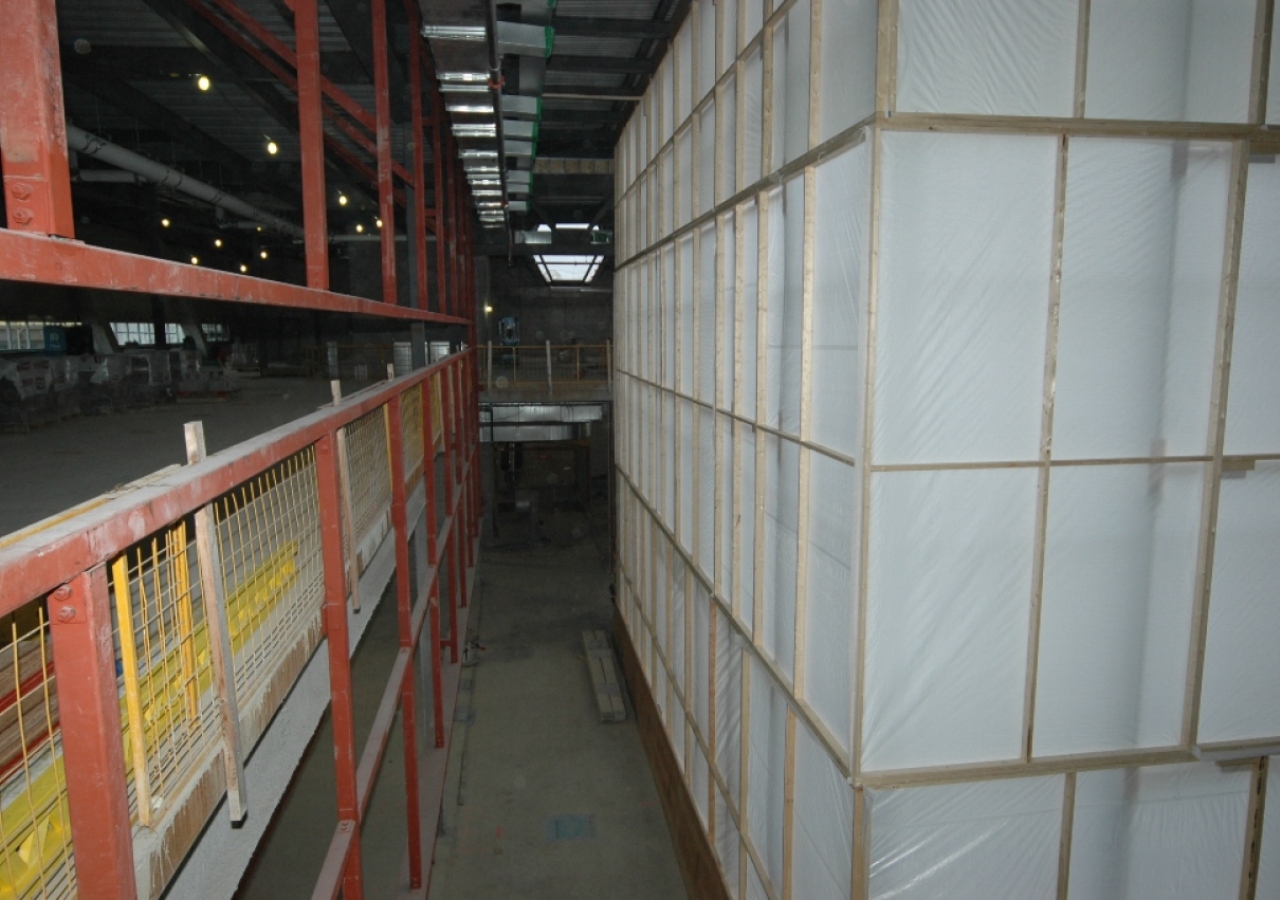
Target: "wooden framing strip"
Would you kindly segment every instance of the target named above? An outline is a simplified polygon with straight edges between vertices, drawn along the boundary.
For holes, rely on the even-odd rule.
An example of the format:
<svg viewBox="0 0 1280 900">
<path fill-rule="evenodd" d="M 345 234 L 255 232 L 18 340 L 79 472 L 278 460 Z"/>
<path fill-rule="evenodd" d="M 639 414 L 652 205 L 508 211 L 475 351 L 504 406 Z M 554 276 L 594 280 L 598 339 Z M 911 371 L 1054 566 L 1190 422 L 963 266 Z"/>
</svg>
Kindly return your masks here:
<svg viewBox="0 0 1280 900">
<path fill-rule="evenodd" d="M 245 791 L 244 754 L 240 734 L 240 715 L 234 675 L 234 666 L 223 581 L 223 568 L 216 534 L 217 522 L 214 505 L 210 504 L 196 510 L 194 515 L 196 552 L 199 565 L 203 603 L 223 744 L 222 756 L 225 770 L 229 819 L 234 824 L 241 824 L 247 815 L 247 800 Z M 204 460 L 207 454 L 203 423 L 196 421 L 184 425 L 188 464 L 194 465 Z"/>
<path fill-rule="evenodd" d="M 1229 198 L 1215 350 L 1215 360 L 1208 432 L 1208 451 L 1212 460 L 1206 467 L 1195 584 L 1195 603 L 1192 616 L 1191 645 L 1187 666 L 1182 729 L 1182 746 L 1190 748 L 1197 742 L 1212 576 L 1222 467 L 1235 314 L 1249 159 L 1248 142 L 1239 142 L 1233 147 L 1231 187 Z"/>
<path fill-rule="evenodd" d="M 1261 855 L 1266 798 L 1269 770 L 1269 758 L 1261 755 L 1252 765 L 1252 774 L 1245 834 L 1243 864 L 1239 894 L 1240 900 L 1256 900 L 1257 881 Z"/>
<path fill-rule="evenodd" d="M 1077 0 L 1078 8 L 1075 67 L 1073 93 L 1073 117 L 1084 118 L 1087 98 L 1087 81 L 1089 38 L 1092 0 Z"/>
<path fill-rule="evenodd" d="M 1033 747 L 1040 627 L 1043 595 L 1053 431 L 1063 256 L 1065 208 L 1068 167 L 1068 137 L 1058 138 L 1050 267 L 1049 300 L 1047 316 L 1044 371 L 1042 389 L 1042 409 L 1039 451 L 1040 455 L 1033 546 L 1031 606 L 1029 615 L 1021 747 L 1023 761 L 1031 760 Z"/>
<path fill-rule="evenodd" d="M 1077 773 L 1069 771 L 1064 777 L 1064 792 L 1062 816 L 1060 831 L 1058 876 L 1056 900 L 1068 900 L 1069 894 L 1070 865 L 1072 848 Z"/>
</svg>

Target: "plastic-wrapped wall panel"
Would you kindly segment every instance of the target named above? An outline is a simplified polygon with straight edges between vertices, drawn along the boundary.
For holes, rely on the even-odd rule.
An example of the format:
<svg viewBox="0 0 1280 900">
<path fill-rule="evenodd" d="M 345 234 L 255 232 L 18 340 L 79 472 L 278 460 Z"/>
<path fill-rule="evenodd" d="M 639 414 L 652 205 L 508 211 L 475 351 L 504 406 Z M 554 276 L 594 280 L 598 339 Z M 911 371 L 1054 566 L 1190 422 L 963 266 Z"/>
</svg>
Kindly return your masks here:
<svg viewBox="0 0 1280 900">
<path fill-rule="evenodd" d="M 741 786 L 740 781 L 742 702 L 743 641 L 721 612 L 717 611 L 715 663 L 715 761 L 729 791 L 736 809 Z"/>
<path fill-rule="evenodd" d="M 1064 788 L 1062 777 L 1006 780 L 869 792 L 871 828 L 870 900 L 989 900 L 993 898 L 1018 898 L 1022 900 L 1052 900 L 1056 897 Z"/>
<path fill-rule="evenodd" d="M 758 242 L 759 212 L 757 204 L 754 200 L 742 205 L 738 218 L 742 251 L 742 261 L 739 274 L 741 289 L 738 295 L 739 319 L 742 325 L 739 340 L 741 367 L 740 391 L 736 411 L 755 419 L 758 392 L 756 374 L 758 354 L 757 350 L 759 294 L 759 263 Z"/>
<path fill-rule="evenodd" d="M 763 436 L 765 485 L 763 546 L 764 550 L 761 598 L 763 603 L 761 640 L 763 649 L 779 667 L 785 677 L 794 679 L 796 591 L 798 540 L 799 446 L 794 442 L 766 432 Z"/>
<path fill-rule="evenodd" d="M 1276 412 L 1276 398 L 1280 385 L 1280 268 L 1280 255 L 1277 251 L 1277 237 L 1280 233 L 1280 166 L 1273 155 L 1255 158 L 1248 167 L 1247 198 L 1243 229 L 1225 444 L 1226 454 L 1280 453 L 1280 416 Z M 1275 78 L 1271 93 L 1280 95 L 1280 78 Z M 1280 73 L 1280 58 L 1273 56 L 1272 70 Z"/>
<path fill-rule="evenodd" d="M 715 523 L 715 533 L 717 562 L 716 571 L 717 590 L 723 597 L 730 598 L 737 594 L 733 571 L 734 506 L 735 489 L 734 468 L 735 450 L 732 419 L 722 413 L 717 420 L 718 433 L 717 462 L 719 469 L 719 483 L 718 516 Z"/>
<path fill-rule="evenodd" d="M 1246 122 L 1256 6 L 1254 0 L 1091 0 L 1085 115 L 1097 118 L 1222 122 Z"/>
<path fill-rule="evenodd" d="M 736 345 L 737 324 L 736 317 L 737 281 L 735 219 L 732 211 L 720 218 L 718 245 L 721 260 L 716 282 L 719 290 L 718 314 L 722 323 L 718 349 L 720 358 L 718 375 L 720 385 L 719 408 L 732 411 L 735 407 Z"/>
<path fill-rule="evenodd" d="M 898 769 L 1018 758 L 1021 739 L 1034 531 L 1036 472 L 1027 469 L 879 473 L 872 477 L 868 583 L 863 764 L 865 770 Z"/>
<path fill-rule="evenodd" d="M 706 578 L 711 581 L 715 576 L 716 520 L 715 514 L 716 476 L 715 412 L 698 406 L 699 431 L 698 456 L 698 472 L 695 484 L 698 491 L 697 538 L 697 563 Z"/>
<path fill-rule="evenodd" d="M 1280 630 L 1280 604 L 1276 601 L 1280 575 L 1280 517 L 1280 462 L 1258 462 L 1254 471 L 1223 476 L 1219 505 L 1199 732 L 1200 742 L 1228 741 L 1280 737 L 1280 656 L 1275 645 Z"/>
<path fill-rule="evenodd" d="M 714 222 L 700 228 L 697 252 L 697 288 L 698 322 L 696 338 L 698 343 L 698 376 L 695 394 L 698 399 L 708 404 L 715 403 L 716 353 L 716 261 L 717 237 Z"/>
<path fill-rule="evenodd" d="M 695 106 L 712 88 L 716 79 L 716 4 L 709 0 L 700 0 L 697 4 L 697 76 L 694 97 Z"/>
<path fill-rule="evenodd" d="M 736 579 L 739 586 L 738 599 L 738 613 L 750 631 L 753 625 L 757 598 L 755 571 L 756 497 L 756 450 L 757 432 L 751 426 L 739 423 L 736 427 L 739 457 L 738 464 L 741 471 L 740 483 L 741 491 L 735 495 L 735 506 L 739 545 L 739 558 Z"/>
<path fill-rule="evenodd" d="M 1134 769 L 1081 772 L 1077 777 L 1070 871 L 1070 900 L 1141 900 L 1158 897 L 1170 900 L 1236 900 L 1239 896 L 1245 825 L 1251 774 L 1246 770 L 1225 770 L 1210 762 Z"/>
<path fill-rule="evenodd" d="M 876 343 L 874 461 L 880 463 L 999 461 L 1035 459 L 1039 441 L 1048 297 L 1056 141 L 1049 137 L 989 135 L 884 133 L 880 268 Z"/>
<path fill-rule="evenodd" d="M 810 28 L 811 8 L 809 0 L 798 0 L 773 28 L 773 71 L 772 158 L 774 168 L 795 159 L 808 149 Z"/>
<path fill-rule="evenodd" d="M 762 874 L 776 887 L 781 886 L 784 824 L 786 753 L 786 723 L 787 711 L 786 694 L 760 663 L 752 661 L 750 681 L 750 695 L 748 793 L 747 814 L 749 835 L 766 868 Z"/>
<path fill-rule="evenodd" d="M 765 423 L 793 435 L 799 434 L 802 379 L 801 353 L 803 318 L 804 179 L 797 176 L 769 193 L 767 309 Z"/>
<path fill-rule="evenodd" d="M 693 759 L 691 770 L 690 788 L 701 823 L 704 829 L 709 828 L 710 818 L 710 773 L 706 756 L 701 746 L 694 740 L 691 744 Z"/>
<path fill-rule="evenodd" d="M 1280 758 L 1270 757 L 1266 793 L 1269 802 L 1266 804 L 1255 897 L 1261 900 L 1267 898 L 1280 897 Z"/>
<path fill-rule="evenodd" d="M 848 900 L 851 890 L 853 819 L 853 790 L 813 735 L 803 725 L 796 728 L 795 788 L 793 836 L 792 896 L 809 900 Z"/>
<path fill-rule="evenodd" d="M 870 206 L 870 147 L 866 141 L 826 161 L 816 169 L 815 235 L 812 312 L 813 320 L 811 393 L 812 415 L 811 440 L 851 457 L 861 456 L 868 275 Z"/>
<path fill-rule="evenodd" d="M 1109 139 L 1070 140 L 1055 404 L 1053 452 L 1055 458 L 1105 458 L 1203 454 L 1206 445 L 1227 208 L 1230 150 L 1224 145 Z"/>
<path fill-rule="evenodd" d="M 694 147 L 692 127 L 686 127 L 676 136 L 676 152 L 677 170 L 675 227 L 679 228 L 687 224 L 692 219 L 693 199 L 693 185 Z"/>
<path fill-rule="evenodd" d="M 743 41 L 739 49 L 745 48 L 746 44 L 752 41 L 760 31 L 763 24 L 766 0 L 741 0 L 744 4 Z"/>
<path fill-rule="evenodd" d="M 1050 481 L 1033 752 L 1038 756 L 1172 746 L 1180 741 L 1187 656 L 1191 627 L 1204 465 L 1193 464 L 1054 467 Z"/>
<path fill-rule="evenodd" d="M 699 115 L 698 160 L 698 193 L 695 206 L 695 216 L 701 216 L 710 211 L 714 205 L 715 196 L 716 120 L 716 107 L 713 98 Z"/>
<path fill-rule="evenodd" d="M 694 289 L 696 272 L 692 234 L 686 233 L 678 239 L 677 265 L 679 334 L 677 339 L 679 360 L 677 388 L 683 394 L 692 396 L 695 390 L 695 370 L 694 363 L 695 349 L 698 336 L 695 327 L 695 304 Z"/>
<path fill-rule="evenodd" d="M 1271 63 L 1270 68 L 1269 87 L 1265 112 L 1265 122 L 1269 124 L 1280 124 L 1280 73 L 1280 65 L 1275 61 L 1280 60 L 1280 29 L 1276 29 L 1273 24 L 1271 36 L 1270 57 Z"/>
<path fill-rule="evenodd" d="M 744 91 L 743 108 L 743 118 L 744 137 L 742 150 L 745 182 L 743 186 L 754 183 L 761 178 L 763 139 L 763 78 L 764 70 L 762 49 L 758 46 L 746 57 L 741 73 L 743 81 L 740 89 Z M 749 5 L 757 0 L 749 0 Z"/>
<path fill-rule="evenodd" d="M 736 174 L 737 144 L 736 140 L 737 108 L 736 77 L 731 74 L 726 80 L 721 90 L 718 108 L 722 122 L 721 129 L 723 137 L 718 146 L 718 168 L 716 176 L 716 202 L 723 202 L 736 193 Z"/>
<path fill-rule="evenodd" d="M 843 0 L 822 3 L 820 72 L 819 139 L 824 141 L 863 120 L 875 110 L 875 95 L 877 6 L 876 0 Z"/>
<path fill-rule="evenodd" d="M 720 66 L 717 72 L 717 78 L 732 67 L 738 55 L 738 18 L 739 2 L 720 2 L 715 4 L 717 12 L 717 27 L 720 32 L 720 43 L 719 48 Z"/>
<path fill-rule="evenodd" d="M 711 598 L 699 579 L 694 579 L 692 616 L 693 622 L 691 657 L 692 678 L 689 686 L 690 712 L 704 740 L 711 730 L 710 694 L 712 655 L 710 626 L 711 614 Z"/>
<path fill-rule="evenodd" d="M 854 650 L 857 646 L 858 527 L 861 510 L 861 475 L 852 467 L 813 451 L 807 451 L 810 465 L 808 543 L 805 556 L 806 580 L 804 685 L 806 700 L 847 752 L 852 733 L 850 712 L 854 686 Z"/>
<path fill-rule="evenodd" d="M 907 111 L 1065 117 L 1072 115 L 1075 79 L 1077 0 L 902 0 L 899 7 L 899 32 L 897 110 Z"/>
<path fill-rule="evenodd" d="M 716 833 L 713 847 L 720 865 L 722 877 L 728 889 L 729 896 L 736 899 L 739 895 L 739 864 L 741 849 L 741 839 L 736 822 L 732 818 L 724 794 L 716 789 Z"/>
</svg>

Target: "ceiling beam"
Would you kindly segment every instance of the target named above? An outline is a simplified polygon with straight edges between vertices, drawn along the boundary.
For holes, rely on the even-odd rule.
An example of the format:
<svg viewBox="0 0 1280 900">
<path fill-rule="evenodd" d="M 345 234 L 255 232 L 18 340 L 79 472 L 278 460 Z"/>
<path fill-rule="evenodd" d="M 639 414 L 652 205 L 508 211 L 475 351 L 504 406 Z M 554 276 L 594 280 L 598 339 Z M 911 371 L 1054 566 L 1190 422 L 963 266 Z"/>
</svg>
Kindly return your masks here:
<svg viewBox="0 0 1280 900">
<path fill-rule="evenodd" d="M 631 74 L 650 75 L 656 68 L 658 60 L 601 56 L 584 56 L 554 54 L 547 59 L 547 71 L 552 72 L 576 72 L 596 74 Z M 557 85 L 556 90 L 565 92 L 578 90 L 571 86 Z"/>
<path fill-rule="evenodd" d="M 558 16 L 553 19 L 552 24 L 557 36 L 639 39 L 667 39 L 670 35 L 670 28 L 666 23 L 649 20 L 624 19 L 589 16 Z"/>
<path fill-rule="evenodd" d="M 168 81 L 178 78 L 189 78 L 201 73 L 210 75 L 208 56 L 193 47 L 140 47 L 94 44 L 89 56 L 83 58 L 115 74 L 118 78 L 132 82 Z M 321 58 L 322 74 L 337 85 L 367 85 L 369 81 L 358 58 L 351 51 L 325 52 Z M 234 73 L 237 79 L 251 83 L 264 82 L 274 84 L 278 81 L 245 56 L 223 60 L 224 65 Z M 64 64 L 76 55 L 70 45 L 63 45 L 61 53 Z"/>
<path fill-rule="evenodd" d="M 374 63 L 372 17 L 368 0 L 326 0 L 329 9 L 366 75 L 364 83 L 374 84 L 375 61 Z M 401 4 L 387 3 L 387 30 L 388 92 L 393 120 L 403 122 L 410 118 L 406 76 L 399 57 L 394 51 L 393 29 L 403 15 Z"/>
</svg>

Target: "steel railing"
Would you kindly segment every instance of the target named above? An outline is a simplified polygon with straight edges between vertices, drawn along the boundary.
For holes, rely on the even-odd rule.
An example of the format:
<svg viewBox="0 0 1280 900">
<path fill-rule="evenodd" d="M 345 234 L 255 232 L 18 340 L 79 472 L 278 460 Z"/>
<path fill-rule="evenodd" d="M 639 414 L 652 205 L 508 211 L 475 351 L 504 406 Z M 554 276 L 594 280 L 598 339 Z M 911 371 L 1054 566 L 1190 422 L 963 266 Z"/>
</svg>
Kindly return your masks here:
<svg viewBox="0 0 1280 900">
<path fill-rule="evenodd" d="M 590 389 L 612 385 L 612 348 L 610 343 L 557 345 L 547 342 L 541 345 L 501 346 L 490 343 L 479 348 L 481 371 L 485 389 L 491 392 L 522 390 L 546 391 L 553 397 L 558 388 L 563 394 L 578 389 Z"/>
<path fill-rule="evenodd" d="M 447 728 L 441 673 L 445 654 L 456 664 L 480 513 L 476 351 L 466 351 L 406 376 L 371 387 L 311 416 L 205 459 L 189 429 L 190 465 L 163 472 L 70 517 L 51 518 L 0 545 L 0 899 L 76 895 L 131 899 L 158 897 L 224 796 L 234 819 L 254 803 L 244 788 L 243 763 L 323 638 L 327 637 L 340 816 L 316 896 L 359 896 L 360 822 L 397 712 L 404 732 L 409 803 L 407 849 L 413 886 L 424 891 L 424 820 L 436 812 L 420 803 L 417 763 L 419 729 L 442 748 Z M 356 755 L 347 628 L 348 585 L 358 579 L 345 549 L 378 540 L 380 530 L 394 541 L 400 652 L 364 754 Z M 408 503 L 422 492 L 427 589 L 416 597 L 410 580 Z M 429 633 L 433 723 L 417 726 L 413 658 L 424 630 Z M 342 481 L 353 486 L 351 515 L 343 515 Z M 349 448 L 344 472 L 339 465 L 340 434 Z"/>
</svg>

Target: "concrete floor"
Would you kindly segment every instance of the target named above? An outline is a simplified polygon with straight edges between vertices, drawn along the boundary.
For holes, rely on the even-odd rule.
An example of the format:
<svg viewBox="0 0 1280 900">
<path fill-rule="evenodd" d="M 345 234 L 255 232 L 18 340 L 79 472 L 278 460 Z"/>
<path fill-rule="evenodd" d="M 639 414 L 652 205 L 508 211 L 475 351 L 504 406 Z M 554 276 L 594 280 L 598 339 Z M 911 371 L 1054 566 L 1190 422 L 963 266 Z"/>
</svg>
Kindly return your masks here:
<svg viewBox="0 0 1280 900">
<path fill-rule="evenodd" d="M 331 400 L 329 383 L 319 379 L 243 377 L 239 393 L 224 401 L 197 401 L 165 404 L 98 415 L 85 415 L 43 425 L 27 433 L 0 431 L 0 537 L 175 463 L 185 463 L 184 423 L 203 420 L 209 452 L 216 452 L 309 414 Z M 348 393 L 364 384 L 343 384 Z"/>
<path fill-rule="evenodd" d="M 430 900 L 474 900 L 478 898 L 545 898 L 549 900 L 669 900 L 686 896 L 671 841 L 634 720 L 618 724 L 600 724 L 583 654 L 582 630 L 610 627 L 609 573 L 591 539 L 559 544 L 555 536 L 573 531 L 568 514 L 553 514 L 544 532 L 554 541 L 548 546 L 485 550 L 481 557 L 483 593 L 479 616 L 479 664 L 473 669 L 469 716 L 462 696 L 450 775 L 443 817 L 447 830 L 438 843 Z"/>
</svg>

